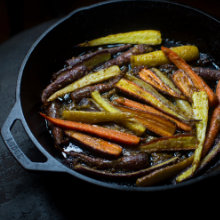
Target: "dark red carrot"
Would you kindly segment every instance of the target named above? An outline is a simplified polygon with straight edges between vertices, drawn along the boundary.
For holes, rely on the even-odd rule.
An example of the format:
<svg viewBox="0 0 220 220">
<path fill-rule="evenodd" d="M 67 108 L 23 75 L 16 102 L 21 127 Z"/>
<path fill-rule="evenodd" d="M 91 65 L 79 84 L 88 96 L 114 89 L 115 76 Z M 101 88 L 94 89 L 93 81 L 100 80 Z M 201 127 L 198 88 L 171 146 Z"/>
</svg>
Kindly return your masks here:
<svg viewBox="0 0 220 220">
<path fill-rule="evenodd" d="M 218 107 L 217 106 L 213 112 L 210 122 L 209 128 L 204 145 L 203 150 L 203 156 L 205 156 L 214 143 L 215 139 L 218 134 L 220 130 L 220 104 Z"/>
<path fill-rule="evenodd" d="M 71 130 L 75 130 L 84 132 L 99 136 L 99 137 L 114 141 L 120 143 L 130 145 L 135 145 L 139 143 L 140 139 L 140 138 L 134 135 L 119 131 L 103 127 L 95 125 L 93 125 L 77 122 L 64 120 L 50 117 L 42 113 L 40 113 L 40 115 L 52 123 L 60 127 Z"/>
<path fill-rule="evenodd" d="M 206 91 L 206 92 L 208 96 L 210 105 L 212 105 L 216 104 L 217 98 L 215 94 L 212 90 L 201 77 L 196 74 L 192 69 L 185 61 L 185 60 L 178 56 L 179 55 L 170 49 L 162 46 L 161 49 L 172 63 L 174 63 L 178 68 L 183 70 L 191 79 L 194 85 L 198 90 L 202 91 Z"/>
</svg>

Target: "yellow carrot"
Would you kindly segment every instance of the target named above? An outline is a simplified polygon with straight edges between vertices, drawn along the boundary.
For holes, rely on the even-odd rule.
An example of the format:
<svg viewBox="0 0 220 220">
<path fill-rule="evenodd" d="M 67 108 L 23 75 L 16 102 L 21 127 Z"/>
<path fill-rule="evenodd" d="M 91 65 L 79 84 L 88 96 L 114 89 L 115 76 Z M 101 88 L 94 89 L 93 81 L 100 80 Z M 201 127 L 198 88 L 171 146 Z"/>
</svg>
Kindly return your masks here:
<svg viewBox="0 0 220 220">
<path fill-rule="evenodd" d="M 110 44 L 122 44 L 126 43 L 135 44 L 141 44 L 156 45 L 161 44 L 162 38 L 161 40 L 161 35 L 160 31 L 154 30 L 141 30 L 139 31 L 135 31 L 122 33 L 114 34 L 99 38 L 82 43 L 81 42 L 78 46 L 84 47 L 89 46 L 94 46 Z"/>
<path fill-rule="evenodd" d="M 193 175 L 199 166 L 202 155 L 203 147 L 205 141 L 207 124 L 208 118 L 208 109 L 209 111 L 208 98 L 207 93 L 203 91 L 201 92 L 195 92 L 192 97 L 193 101 L 193 110 L 194 118 L 198 120 L 196 124 L 196 134 L 198 141 L 198 145 L 194 153 L 194 156 L 192 166 L 190 167 L 176 178 L 176 181 L 179 182 L 183 181 L 193 176 Z"/>
<path fill-rule="evenodd" d="M 121 72 L 119 67 L 115 65 L 105 69 L 101 69 L 101 70 L 94 73 L 91 73 L 85 76 L 69 85 L 60 90 L 59 90 L 49 97 L 47 101 L 49 102 L 54 100 L 59 97 L 61 97 L 68 93 L 75 91 L 77 89 L 90 85 L 104 81 L 109 79 L 115 76 L 118 76 L 120 73 Z"/>
</svg>

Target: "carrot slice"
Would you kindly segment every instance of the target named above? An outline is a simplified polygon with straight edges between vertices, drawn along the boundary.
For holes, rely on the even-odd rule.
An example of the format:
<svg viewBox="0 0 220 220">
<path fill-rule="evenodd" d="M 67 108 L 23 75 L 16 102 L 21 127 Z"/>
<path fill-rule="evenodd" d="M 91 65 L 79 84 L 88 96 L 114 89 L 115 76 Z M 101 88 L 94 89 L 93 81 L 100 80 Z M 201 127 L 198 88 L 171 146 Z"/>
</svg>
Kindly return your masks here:
<svg viewBox="0 0 220 220">
<path fill-rule="evenodd" d="M 174 83 L 188 99 L 191 103 L 192 102 L 192 98 L 193 92 L 198 91 L 198 90 L 193 84 L 190 78 L 185 72 L 181 70 L 177 70 L 172 76 L 172 79 Z"/>
<path fill-rule="evenodd" d="M 177 127 L 185 131 L 190 131 L 192 130 L 192 126 L 186 123 L 176 119 L 168 115 L 167 115 L 160 111 L 150 106 L 142 104 L 138 102 L 125 98 L 120 97 L 116 99 L 114 99 L 114 102 L 118 102 L 117 103 L 134 109 L 137 110 L 145 112 L 145 111 L 157 114 L 162 116 L 176 123 Z"/>
<path fill-rule="evenodd" d="M 185 119 L 185 117 L 181 115 L 178 111 L 179 110 L 173 103 L 162 96 L 161 95 L 157 96 L 155 92 L 154 95 L 152 92 L 144 88 L 129 80 L 122 78 L 122 79 L 118 81 L 115 85 L 116 89 L 117 88 L 124 93 L 128 95 L 138 99 L 146 103 L 149 103 L 156 108 L 166 113 L 167 114 L 171 115 L 180 119 Z M 145 82 L 144 81 L 139 79 L 141 81 L 145 84 L 150 85 Z"/>
<path fill-rule="evenodd" d="M 122 111 L 132 113 L 130 114 L 134 114 L 134 118 L 143 125 L 149 130 L 159 135 L 164 137 L 171 136 L 175 133 L 176 129 L 176 124 L 172 122 L 168 119 L 160 115 L 154 113 L 139 111 L 137 111 L 133 109 L 120 106 L 115 106 Z"/>
<path fill-rule="evenodd" d="M 157 170 L 149 174 L 144 176 L 137 179 L 136 184 L 138 186 L 151 186 L 175 176 L 176 175 L 183 170 L 192 163 L 193 159 L 193 156 L 190 157 L 185 159 L 184 159 L 174 164 Z"/>
<path fill-rule="evenodd" d="M 139 143 L 140 139 L 140 138 L 134 135 L 115 130 L 99 126 L 93 125 L 77 122 L 70 121 L 54 118 L 48 116 L 42 113 L 39 114 L 52 123 L 60 127 L 67 129 L 75 130 L 85 132 L 96 135 L 100 137 L 120 143 L 130 145 L 135 145 Z"/>
<path fill-rule="evenodd" d="M 144 68 L 139 72 L 139 74 L 140 78 L 151 85 L 158 90 L 173 97 L 180 98 L 186 99 L 185 98 L 185 97 L 178 94 L 171 88 L 167 85 L 152 71 L 148 69 Z"/>
<path fill-rule="evenodd" d="M 192 97 L 193 101 L 193 111 L 194 117 L 198 120 L 196 124 L 196 136 L 198 141 L 198 145 L 194 153 L 194 156 L 192 166 L 176 177 L 176 182 L 181 182 L 193 176 L 198 168 L 202 157 L 203 148 L 205 140 L 208 118 L 208 112 L 209 108 L 208 103 L 208 97 L 206 92 L 205 91 L 201 91 L 199 92 L 195 92 Z"/>
<path fill-rule="evenodd" d="M 185 61 L 185 60 L 178 56 L 179 55 L 170 49 L 163 46 L 162 45 L 161 49 L 172 63 L 174 63 L 178 68 L 183 70 L 191 79 L 195 87 L 200 91 L 204 91 L 207 93 L 210 105 L 212 105 L 216 104 L 217 98 L 215 94 L 212 90 L 201 77 L 196 74 L 192 69 Z"/>
<path fill-rule="evenodd" d="M 220 130 L 220 106 L 216 107 L 212 114 L 212 116 L 210 122 L 209 128 L 204 145 L 202 155 L 205 156 L 214 143 L 215 139 L 218 134 Z"/>
<path fill-rule="evenodd" d="M 88 135 L 73 131 L 67 130 L 69 131 L 65 131 L 65 134 L 74 139 L 82 143 L 88 147 L 98 152 L 108 155 L 116 157 L 120 156 L 120 155 L 122 152 L 122 147 L 119 146 L 119 145 L 100 139 L 101 138 L 92 137 Z"/>
<path fill-rule="evenodd" d="M 140 150 L 148 153 L 164 151 L 171 151 L 188 150 L 192 150 L 197 148 L 197 143 L 198 145 L 197 139 L 194 135 L 182 134 L 178 134 L 180 135 L 176 135 L 168 137 L 163 137 L 155 139 L 152 140 L 144 144 L 139 147 Z"/>
</svg>

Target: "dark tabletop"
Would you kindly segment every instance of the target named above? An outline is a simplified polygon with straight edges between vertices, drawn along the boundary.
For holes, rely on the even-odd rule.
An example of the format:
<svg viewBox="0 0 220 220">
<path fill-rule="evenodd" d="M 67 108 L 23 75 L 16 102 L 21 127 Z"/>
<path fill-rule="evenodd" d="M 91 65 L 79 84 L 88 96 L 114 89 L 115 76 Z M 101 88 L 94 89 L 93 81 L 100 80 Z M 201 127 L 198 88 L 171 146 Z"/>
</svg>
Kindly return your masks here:
<svg viewBox="0 0 220 220">
<path fill-rule="evenodd" d="M 105 217 L 116 216 L 117 212 L 126 213 L 132 213 L 148 215 L 150 210 L 156 209 L 160 210 L 165 207 L 180 209 L 195 210 L 196 213 L 202 210 L 196 210 L 194 204 L 199 202 L 207 207 L 215 203 L 213 199 L 220 197 L 220 177 L 214 177 L 185 188 L 163 192 L 149 193 L 140 193 L 122 192 L 103 188 L 95 186 L 77 179 L 69 175 L 60 173 L 32 172 L 23 169 L 17 162 L 6 147 L 0 137 L 0 219 L 36 219 L 40 220 L 45 219 L 72 219 L 77 216 L 83 218 L 86 216 L 101 216 Z M 20 34 L 12 38 L 0 46 L 0 92 L 1 96 L 0 113 L 0 128 L 8 115 L 15 101 L 15 94 L 16 82 L 19 68 L 24 57 L 30 47 L 40 34 L 56 21 L 52 20 L 35 27 Z M 20 124 L 16 123 L 13 128 L 13 133 L 19 145 L 25 151 L 30 147 L 32 154 L 36 153 L 33 145 L 23 130 Z M 164 213 L 170 215 L 171 211 Z M 155 215 L 159 214 L 154 212 Z M 209 212 L 213 213 L 213 210 Z"/>
</svg>

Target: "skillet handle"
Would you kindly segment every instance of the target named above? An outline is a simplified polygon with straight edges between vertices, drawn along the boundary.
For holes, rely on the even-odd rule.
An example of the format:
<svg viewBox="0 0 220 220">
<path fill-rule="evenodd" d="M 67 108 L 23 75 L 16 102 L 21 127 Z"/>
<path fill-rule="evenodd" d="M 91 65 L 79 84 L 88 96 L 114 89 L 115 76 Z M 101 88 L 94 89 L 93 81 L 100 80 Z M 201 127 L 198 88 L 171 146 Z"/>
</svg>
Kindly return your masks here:
<svg viewBox="0 0 220 220">
<path fill-rule="evenodd" d="M 43 162 L 32 162 L 24 153 L 17 144 L 11 132 L 11 129 L 13 125 L 16 120 L 20 120 L 22 123 L 22 119 L 19 106 L 20 107 L 18 103 L 17 104 L 16 102 L 11 111 L 3 125 L 1 131 L 2 136 L 5 143 L 9 150 L 17 160 L 24 168 L 29 170 L 44 171 L 50 171 L 65 172 L 65 166 L 62 166 L 64 165 L 58 163 L 54 158 L 47 153 L 47 155 L 46 156 L 44 152 L 42 152 L 47 159 L 47 161 Z"/>
</svg>

